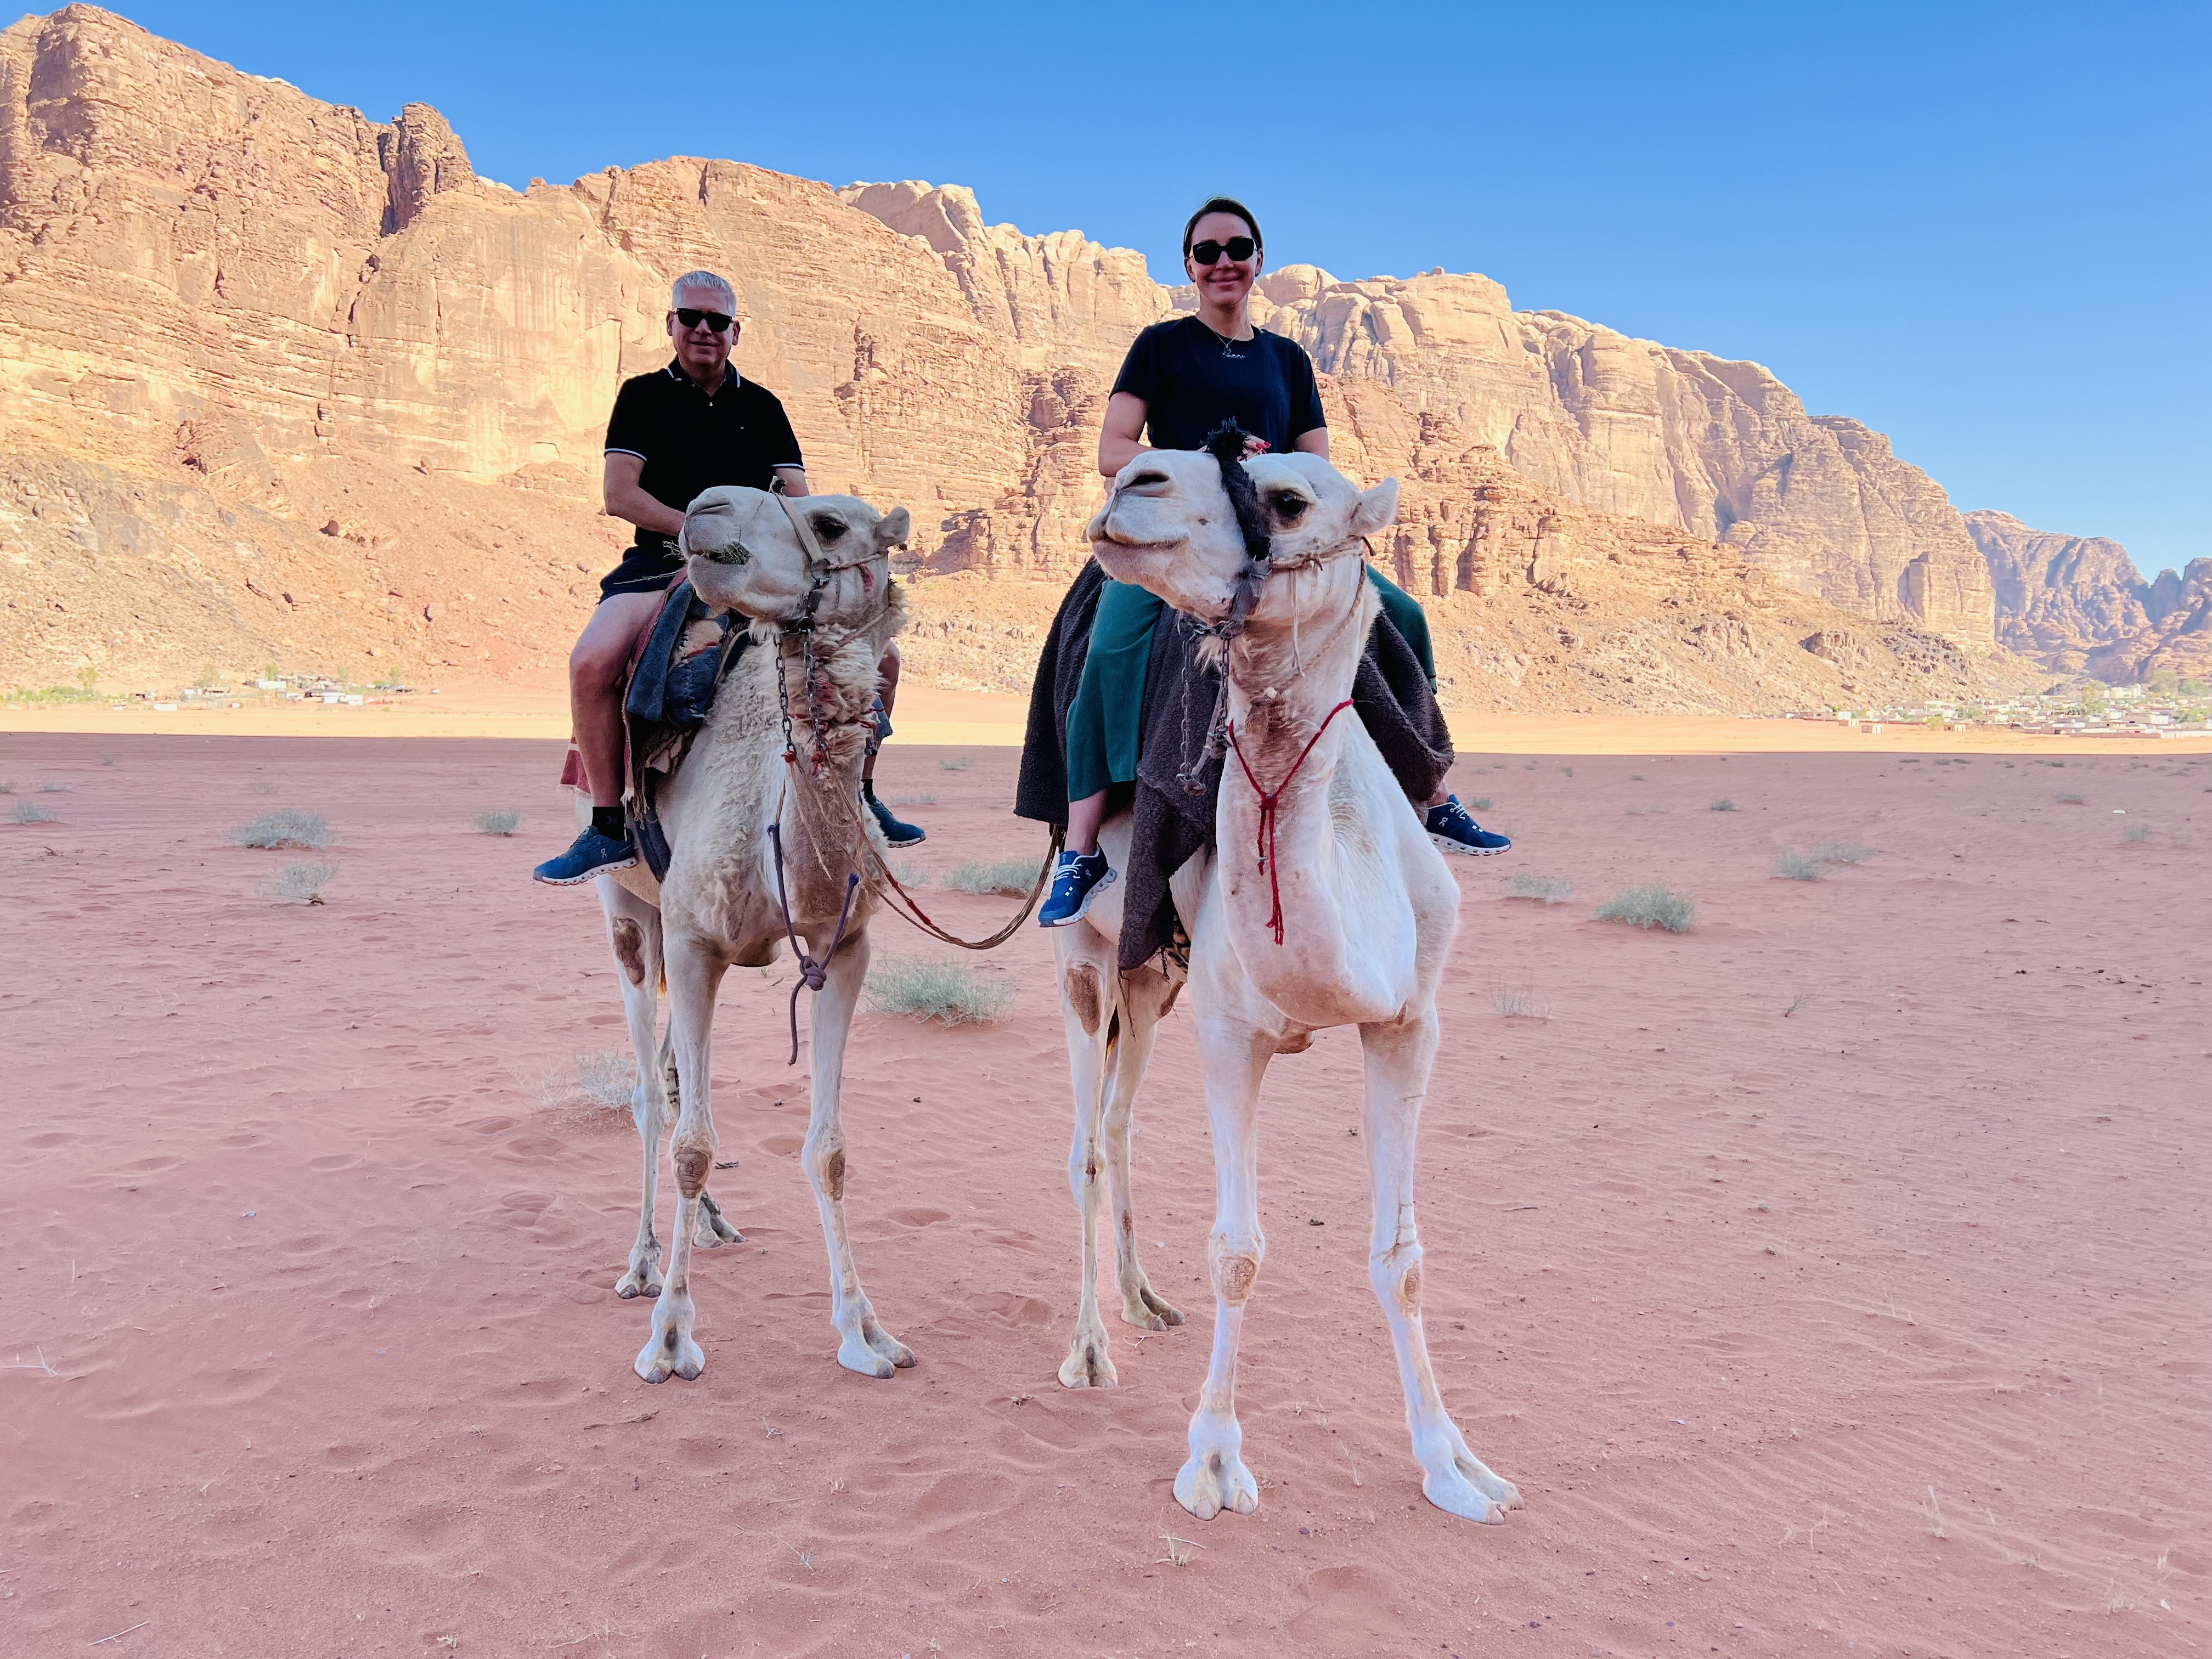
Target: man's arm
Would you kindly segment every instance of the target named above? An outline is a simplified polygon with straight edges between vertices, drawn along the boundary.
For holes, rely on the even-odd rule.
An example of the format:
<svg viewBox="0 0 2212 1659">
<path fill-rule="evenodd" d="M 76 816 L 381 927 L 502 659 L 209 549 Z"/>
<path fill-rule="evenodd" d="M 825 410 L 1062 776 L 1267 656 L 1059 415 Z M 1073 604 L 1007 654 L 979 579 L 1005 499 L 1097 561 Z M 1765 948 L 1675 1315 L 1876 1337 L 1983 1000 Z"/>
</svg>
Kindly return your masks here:
<svg viewBox="0 0 2212 1659">
<path fill-rule="evenodd" d="M 605 513 L 647 531 L 672 537 L 682 532 L 685 514 L 665 505 L 641 489 L 639 483 L 645 463 L 643 457 L 623 452 L 610 452 L 605 455 L 603 490 Z"/>
</svg>

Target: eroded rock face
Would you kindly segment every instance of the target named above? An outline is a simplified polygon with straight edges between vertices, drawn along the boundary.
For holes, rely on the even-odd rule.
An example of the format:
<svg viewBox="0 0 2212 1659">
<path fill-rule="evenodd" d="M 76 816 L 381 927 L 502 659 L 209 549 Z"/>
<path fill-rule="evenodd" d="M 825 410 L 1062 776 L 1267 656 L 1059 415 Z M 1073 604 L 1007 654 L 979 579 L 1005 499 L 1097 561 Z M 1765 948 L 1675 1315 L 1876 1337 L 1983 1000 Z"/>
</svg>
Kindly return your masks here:
<svg viewBox="0 0 2212 1659">
<path fill-rule="evenodd" d="M 970 191 L 917 182 L 829 186 L 732 162 L 678 157 L 519 193 L 475 174 L 459 137 L 428 106 L 408 105 L 389 125 L 203 58 L 94 8 L 76 6 L 0 31 L 0 454 L 33 507 L 68 481 L 75 528 L 27 506 L 0 526 L 0 556 L 52 600 L 36 627 L 9 612 L 0 679 L 69 678 L 79 663 L 150 675 L 175 651 L 246 659 L 295 639 L 337 652 L 349 618 L 379 640 L 380 660 L 447 661 L 425 606 L 525 581 L 557 611 L 583 597 L 572 566 L 601 561 L 624 533 L 592 514 L 605 420 L 618 380 L 665 360 L 666 282 L 696 265 L 725 271 L 747 320 L 735 362 L 786 400 L 817 483 L 913 509 L 919 568 L 962 579 L 986 613 L 991 581 L 1063 580 L 1088 555 L 1079 532 L 1101 495 L 1093 447 L 1106 390 L 1134 332 L 1192 304 L 1188 291 L 1156 284 L 1135 252 L 988 223 Z M 1602 608 L 1621 568 L 1814 596 L 1881 629 L 1918 630 L 1979 649 L 1992 637 L 1987 568 L 1939 488 L 1856 422 L 1813 416 L 1764 368 L 1673 350 L 1555 313 L 1516 313 L 1496 282 L 1443 273 L 1349 283 L 1296 264 L 1266 274 L 1255 310 L 1316 355 L 1340 461 L 1357 474 L 1407 479 L 1406 514 L 1383 554 L 1402 580 L 1450 612 L 1442 626 L 1480 630 L 1480 604 L 1503 595 Z M 75 623 L 84 590 L 116 579 L 135 544 L 206 590 L 246 596 L 255 559 L 299 562 L 315 608 L 210 601 L 171 646 L 151 625 L 104 636 Z M 1665 648 L 1732 662 L 1765 635 L 1729 623 L 1725 606 Z M 524 552 L 486 531 L 520 501 L 541 507 L 546 545 Z M 383 519 L 382 544 L 321 534 L 366 505 Z M 1547 651 L 1599 651 L 1610 631 L 1586 622 Z M 388 630 L 373 564 L 405 592 Z"/>
<path fill-rule="evenodd" d="M 1965 522 L 1990 571 L 1996 593 L 2000 640 L 2007 646 L 2062 672 L 2081 672 L 2092 653 L 2144 632 L 2156 620 L 2161 597 L 2144 580 L 2124 548 L 2112 540 L 2036 530 L 2004 513 L 1980 511 L 1965 514 Z"/>
</svg>

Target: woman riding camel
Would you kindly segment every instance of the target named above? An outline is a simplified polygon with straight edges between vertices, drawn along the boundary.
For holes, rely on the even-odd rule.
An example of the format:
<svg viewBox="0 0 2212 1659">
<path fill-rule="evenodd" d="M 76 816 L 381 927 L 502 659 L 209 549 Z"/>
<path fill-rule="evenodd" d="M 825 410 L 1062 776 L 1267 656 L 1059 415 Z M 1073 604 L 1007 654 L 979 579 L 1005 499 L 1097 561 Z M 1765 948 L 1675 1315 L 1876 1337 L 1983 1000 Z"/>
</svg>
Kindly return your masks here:
<svg viewBox="0 0 2212 1659">
<path fill-rule="evenodd" d="M 1216 196 L 1187 222 L 1182 245 L 1187 274 L 1198 289 L 1198 312 L 1144 329 L 1127 354 L 1109 398 L 1099 444 L 1098 471 L 1110 480 L 1147 448 L 1198 450 L 1215 428 L 1232 418 L 1245 434 L 1245 453 L 1297 450 L 1328 457 L 1330 444 L 1312 363 L 1297 343 L 1250 323 L 1248 296 L 1264 260 L 1263 239 L 1252 212 L 1235 199 Z M 1038 919 L 1047 927 L 1078 922 L 1114 873 L 1097 843 L 1111 786 L 1137 779 L 1141 715 L 1153 633 L 1164 607 L 1160 598 L 1139 586 L 1107 580 L 1098 599 L 1080 682 L 1066 720 L 1067 841 Z M 1425 826 L 1434 843 L 1450 854 L 1481 855 L 1504 852 L 1510 842 L 1480 828 L 1449 793 L 1440 793 L 1425 806 Z M 1436 676 L 1425 620 L 1416 601 L 1369 565 L 1385 614 L 1416 653 L 1432 686 Z"/>
</svg>

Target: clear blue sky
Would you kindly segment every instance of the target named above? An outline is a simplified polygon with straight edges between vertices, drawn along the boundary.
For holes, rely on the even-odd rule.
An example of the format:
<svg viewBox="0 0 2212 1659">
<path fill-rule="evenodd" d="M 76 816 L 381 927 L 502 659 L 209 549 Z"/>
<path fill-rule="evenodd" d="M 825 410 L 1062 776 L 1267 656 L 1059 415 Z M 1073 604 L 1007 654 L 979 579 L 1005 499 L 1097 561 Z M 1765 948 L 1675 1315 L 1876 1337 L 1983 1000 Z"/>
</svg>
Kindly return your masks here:
<svg viewBox="0 0 2212 1659">
<path fill-rule="evenodd" d="M 2212 6 L 2192 3 L 1676 4 L 1283 3 L 1213 7 L 854 4 L 384 3 L 368 9 L 260 0 L 140 0 L 126 15 L 198 50 L 387 120 L 409 100 L 432 102 L 452 119 L 480 171 L 519 186 L 679 153 L 731 157 L 832 182 L 914 178 L 973 186 L 990 218 L 1138 247 L 1170 279 L 1183 213 L 1212 189 L 1245 195 L 1264 218 L 1273 263 L 1314 262 L 1344 277 L 1444 267 L 1499 278 L 1520 307 L 1566 310 L 1638 336 L 1765 363 L 1819 412 L 1849 415 L 1885 432 L 1964 507 L 1999 507 L 2038 526 L 2122 539 L 2148 571 L 2212 554 L 2212 260 L 2208 260 Z"/>
</svg>

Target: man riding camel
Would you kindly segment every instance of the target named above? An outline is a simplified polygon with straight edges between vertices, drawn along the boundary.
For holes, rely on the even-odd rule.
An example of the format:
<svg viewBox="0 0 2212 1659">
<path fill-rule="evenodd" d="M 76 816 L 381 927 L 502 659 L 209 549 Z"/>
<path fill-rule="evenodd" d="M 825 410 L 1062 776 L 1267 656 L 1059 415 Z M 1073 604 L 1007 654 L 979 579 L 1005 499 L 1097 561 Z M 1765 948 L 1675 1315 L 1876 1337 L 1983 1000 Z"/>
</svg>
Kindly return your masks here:
<svg viewBox="0 0 2212 1659">
<path fill-rule="evenodd" d="M 733 288 L 716 273 L 696 270 L 675 280 L 665 325 L 677 355 L 667 367 L 623 381 L 605 435 L 604 486 L 605 512 L 637 527 L 632 547 L 601 582 L 602 598 L 570 655 L 573 731 L 592 796 L 592 822 L 565 853 L 536 867 L 534 879 L 556 886 L 580 884 L 638 862 L 623 809 L 625 746 L 623 697 L 629 664 L 684 563 L 675 545 L 690 502 L 710 487 L 738 485 L 802 497 L 809 493 L 801 452 L 781 401 L 765 388 L 744 379 L 728 362 L 741 329 Z M 912 846 L 927 838 L 921 829 L 901 822 L 874 796 L 872 750 L 865 766 L 861 793 L 892 848 Z M 895 641 L 881 658 L 879 738 L 888 735 L 901 665 Z"/>
</svg>

